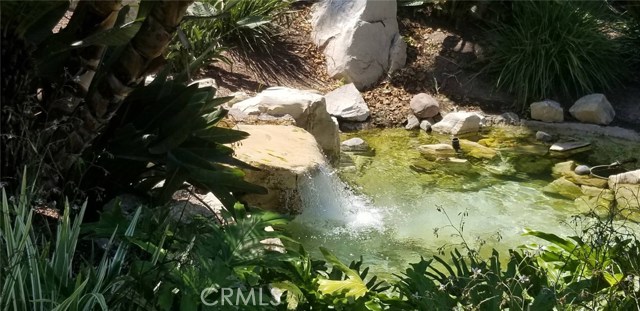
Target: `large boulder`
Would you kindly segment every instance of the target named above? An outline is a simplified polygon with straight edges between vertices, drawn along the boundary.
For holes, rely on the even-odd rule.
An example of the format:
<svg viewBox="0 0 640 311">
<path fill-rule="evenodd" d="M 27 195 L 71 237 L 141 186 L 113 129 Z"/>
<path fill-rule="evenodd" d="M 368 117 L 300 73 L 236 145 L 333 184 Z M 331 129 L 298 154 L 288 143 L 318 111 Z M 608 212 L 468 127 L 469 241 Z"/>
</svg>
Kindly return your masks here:
<svg viewBox="0 0 640 311">
<path fill-rule="evenodd" d="M 456 135 L 468 133 L 474 133 L 479 131 L 480 127 L 481 118 L 477 114 L 470 112 L 453 112 L 445 115 L 443 119 L 432 126 L 432 130 L 439 133 Z"/>
<path fill-rule="evenodd" d="M 314 137 L 306 131 L 294 126 L 260 125 L 248 125 L 238 124 L 237 128 L 250 134 L 242 143 L 234 147 L 237 158 L 258 168 L 259 170 L 245 169 L 245 180 L 265 187 L 268 191 L 267 195 L 252 194 L 244 195 L 241 199 L 251 205 L 265 209 L 294 214 L 299 213 L 302 208 L 302 202 L 298 188 L 300 181 L 318 171 L 326 161 Z"/>
<path fill-rule="evenodd" d="M 323 0 L 315 5 L 311 22 L 313 27 L 312 38 L 315 44 L 321 48 L 326 58 L 327 68 L 330 77 L 343 78 L 354 83 L 359 90 L 375 84 L 384 74 L 389 73 L 404 66 L 406 61 L 406 44 L 400 36 L 396 17 L 397 7 L 396 1 L 362 0 Z"/>
<path fill-rule="evenodd" d="M 281 87 L 273 87 L 265 90 L 254 97 L 235 104 L 230 111 L 230 114 L 238 114 L 257 115 L 266 114 L 279 117 L 289 115 L 295 120 L 296 125 L 304 129 L 313 135 L 324 152 L 332 161 L 339 157 L 340 146 L 338 128 L 327 111 L 324 97 L 313 92 Z"/>
<path fill-rule="evenodd" d="M 569 111 L 571 115 L 581 122 L 606 125 L 612 122 L 615 117 L 615 111 L 607 99 L 604 94 L 591 94 L 581 98 L 576 101 Z"/>
<path fill-rule="evenodd" d="M 563 109 L 559 103 L 552 100 L 543 100 L 545 101 L 535 102 L 530 105 L 531 115 L 532 119 L 541 121 L 546 122 L 563 122 L 564 118 L 564 113 Z"/>
<path fill-rule="evenodd" d="M 352 121 L 365 121 L 369 116 L 370 112 L 368 107 L 362 96 L 353 83 L 351 83 L 333 90 L 325 95 L 325 99 L 328 113 L 343 120 Z"/>
<path fill-rule="evenodd" d="M 440 109 L 438 101 L 434 98 L 428 94 L 424 93 L 421 93 L 414 95 L 410 101 L 410 107 L 416 117 L 423 119 L 430 118 L 434 117 L 440 113 Z"/>
</svg>

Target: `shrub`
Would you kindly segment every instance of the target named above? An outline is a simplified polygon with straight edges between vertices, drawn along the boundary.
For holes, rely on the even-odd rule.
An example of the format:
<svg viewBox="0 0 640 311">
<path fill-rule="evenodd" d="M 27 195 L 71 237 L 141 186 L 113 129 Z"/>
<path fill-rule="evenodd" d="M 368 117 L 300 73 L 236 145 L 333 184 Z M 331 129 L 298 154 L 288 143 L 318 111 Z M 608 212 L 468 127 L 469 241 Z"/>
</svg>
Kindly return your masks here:
<svg viewBox="0 0 640 311">
<path fill-rule="evenodd" d="M 106 310 L 123 307 L 121 298 L 128 292 L 127 274 L 121 273 L 127 257 L 127 246 L 121 243 L 111 256 L 103 255 L 95 266 L 91 261 L 78 263 L 78 259 L 90 259 L 81 257 L 77 247 L 79 240 L 81 224 L 86 205 L 82 206 L 76 218 L 71 220 L 71 209 L 66 205 L 55 234 L 53 244 L 49 243 L 47 236 L 34 226 L 34 213 L 30 205 L 30 197 L 27 193 L 26 183 L 23 178 L 22 191 L 17 199 L 8 200 L 4 187 L 2 193 L 0 233 L 0 309 L 5 310 Z M 140 210 L 139 209 L 126 228 L 125 236 L 131 236 L 135 229 Z M 113 245 L 114 240 L 112 235 L 108 245 Z"/>
<path fill-rule="evenodd" d="M 602 91 L 616 85 L 625 73 L 618 42 L 609 38 L 605 25 L 598 16 L 606 10 L 602 3 L 597 2 L 590 4 L 565 1 L 517 1 L 512 4 L 513 14 L 511 20 L 504 23 L 494 23 L 490 32 L 490 45 L 487 70 L 497 77 L 496 86 L 514 93 L 524 111 L 524 103 L 549 97 L 564 99 L 582 95 L 587 92 Z"/>
<path fill-rule="evenodd" d="M 251 53 L 260 53 L 269 55 L 275 43 L 274 38 L 278 34 L 272 21 L 288 7 L 291 1 L 271 0 L 242 0 L 232 1 L 226 4 L 217 0 L 210 0 L 203 3 L 219 8 L 220 16 L 213 18 L 205 18 L 186 20 L 182 29 L 184 36 L 174 43 L 168 57 L 179 72 L 185 68 L 185 64 L 196 58 L 211 59 L 218 59 L 229 62 L 221 53 L 229 49 L 233 54 L 245 57 Z"/>
</svg>

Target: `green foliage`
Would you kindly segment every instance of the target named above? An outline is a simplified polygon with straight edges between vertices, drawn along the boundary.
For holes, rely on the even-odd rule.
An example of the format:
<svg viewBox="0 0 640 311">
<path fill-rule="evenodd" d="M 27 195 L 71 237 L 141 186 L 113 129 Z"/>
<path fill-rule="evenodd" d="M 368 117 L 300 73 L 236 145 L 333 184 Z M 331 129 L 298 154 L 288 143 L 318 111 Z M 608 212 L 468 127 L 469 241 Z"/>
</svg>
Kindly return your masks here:
<svg viewBox="0 0 640 311">
<path fill-rule="evenodd" d="M 607 28 L 601 17 L 608 12 L 604 2 L 538 1 L 517 1 L 512 3 L 512 16 L 510 20 L 493 24 L 489 37 L 490 45 L 487 70 L 497 77 L 496 86 L 514 93 L 522 108 L 531 101 L 552 97 L 565 99 L 583 95 L 589 92 L 603 91 L 617 84 L 625 74 L 625 66 L 620 66 L 623 62 L 620 53 L 620 45 L 607 34 L 612 30 Z"/>
<path fill-rule="evenodd" d="M 270 0 L 239 0 L 227 2 L 216 0 L 202 1 L 202 3 L 218 14 L 217 18 L 208 18 L 188 19 L 182 28 L 182 34 L 172 47 L 168 56 L 178 71 L 184 70 L 187 64 L 198 58 L 211 59 L 217 59 L 228 62 L 230 61 L 221 55 L 222 51 L 229 50 L 242 57 L 250 53 L 261 53 L 265 55 L 269 55 L 275 43 L 274 38 L 278 34 L 272 21 L 289 6 L 290 1 Z"/>
<path fill-rule="evenodd" d="M 106 157 L 101 157 L 100 165 L 112 173 L 112 178 L 108 182 L 124 185 L 132 185 L 135 190 L 151 194 L 159 205 L 166 203 L 177 190 L 183 187 L 185 182 L 213 192 L 232 213 L 235 201 L 230 192 L 251 192 L 264 193 L 265 189 L 244 181 L 244 172 L 237 167 L 251 168 L 249 165 L 233 158 L 233 149 L 225 145 L 238 142 L 248 136 L 246 132 L 219 127 L 215 125 L 226 115 L 226 111 L 219 106 L 230 98 L 215 98 L 216 91 L 213 87 L 200 88 L 196 85 L 187 86 L 176 80 L 168 81 L 160 75 L 151 85 L 137 89 L 128 96 L 124 103 L 129 109 L 118 117 L 117 126 L 108 133 L 109 140 L 105 143 Z M 163 186 L 154 190 L 153 186 L 164 180 Z"/>
<path fill-rule="evenodd" d="M 78 259 L 91 259 L 81 257 L 77 250 L 82 219 L 87 205 L 81 207 L 75 220 L 71 220 L 71 209 L 67 203 L 57 228 L 52 246 L 41 232 L 34 227 L 34 212 L 30 207 L 31 198 L 27 190 L 26 183 L 23 178 L 22 190 L 18 199 L 8 200 L 5 189 L 2 190 L 2 222 L 0 228 L 0 267 L 0 283 L 2 287 L 0 294 L 0 307 L 4 310 L 107 310 L 121 306 L 120 296 L 124 295 L 128 289 L 125 283 L 128 277 L 122 272 L 128 253 L 128 247 L 120 243 L 113 254 L 105 253 L 95 266 L 90 262 L 77 263 Z M 133 235 L 140 213 L 139 209 L 129 223 L 124 235 L 128 237 Z M 108 246 L 114 245 L 114 238 L 112 234 Z"/>
</svg>

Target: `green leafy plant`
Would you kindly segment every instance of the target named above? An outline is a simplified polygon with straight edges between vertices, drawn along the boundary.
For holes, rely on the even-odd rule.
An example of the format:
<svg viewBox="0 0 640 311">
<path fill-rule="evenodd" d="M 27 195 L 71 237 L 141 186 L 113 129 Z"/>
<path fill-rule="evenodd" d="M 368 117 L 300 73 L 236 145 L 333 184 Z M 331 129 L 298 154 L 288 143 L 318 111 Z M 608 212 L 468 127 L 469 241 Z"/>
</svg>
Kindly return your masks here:
<svg viewBox="0 0 640 311">
<path fill-rule="evenodd" d="M 111 173 L 110 188 L 134 190 L 154 196 L 156 204 L 165 204 L 171 197 L 175 191 L 183 187 L 185 182 L 214 193 L 230 212 L 234 212 L 235 199 L 231 192 L 251 192 L 264 193 L 265 189 L 244 181 L 244 173 L 239 167 L 253 169 L 249 165 L 234 158 L 232 148 L 226 145 L 235 143 L 247 137 L 247 133 L 241 131 L 215 126 L 226 115 L 226 111 L 219 106 L 230 98 L 215 98 L 216 89 L 210 87 L 200 88 L 196 85 L 187 86 L 178 80 L 167 81 L 165 77 L 159 76 L 150 85 L 137 89 L 126 99 L 125 103 L 128 109 L 118 116 L 116 126 L 106 135 L 104 144 L 99 144 L 94 148 L 102 154 L 97 164 Z M 165 181 L 161 187 L 154 188 L 160 181 Z M 100 181 L 99 177 L 90 179 Z M 114 182 L 120 187 L 113 187 Z"/>
<path fill-rule="evenodd" d="M 95 267 L 91 261 L 77 263 L 78 259 L 90 260 L 90 258 L 81 258 L 77 251 L 82 219 L 86 208 L 86 204 L 81 207 L 75 219 L 71 221 L 71 209 L 67 203 L 58 224 L 53 244 L 48 243 L 45 235 L 34 227 L 34 211 L 30 206 L 31 199 L 26 186 L 26 179 L 23 179 L 22 188 L 19 198 L 8 201 L 5 189 L 2 189 L 2 222 L 0 226 L 0 266 L 1 291 L 0 296 L 0 307 L 4 310 L 107 310 L 121 306 L 121 297 L 125 296 L 128 290 L 129 279 L 122 273 L 128 256 L 128 247 L 123 244 L 118 245 L 113 253 L 105 252 Z M 133 236 L 140 213 L 139 208 L 129 223 L 124 235 Z M 109 248 L 114 245 L 114 234 L 108 244 Z"/>
<path fill-rule="evenodd" d="M 274 45 L 277 31 L 272 21 L 283 13 L 291 1 L 267 0 L 239 0 L 227 2 L 214 0 L 202 2 L 207 6 L 216 8 L 220 15 L 214 19 L 190 19 L 185 22 L 181 30 L 182 36 L 172 46 L 168 56 L 178 71 L 184 70 L 185 64 L 197 58 L 214 59 L 230 62 L 228 58 L 222 56 L 222 51 L 228 51 L 235 55 L 246 58 L 250 53 L 260 53 L 269 57 Z"/>
<path fill-rule="evenodd" d="M 510 20 L 494 23 L 489 35 L 490 45 L 487 70 L 496 76 L 496 87 L 515 93 L 523 110 L 530 101 L 553 97 L 562 99 L 579 97 L 588 92 L 602 91 L 616 85 L 625 74 L 625 66 L 620 66 L 622 62 L 619 43 L 607 36 L 607 30 L 599 15 L 607 10 L 603 2 L 537 1 L 517 1 L 512 3 L 513 13 Z"/>
</svg>

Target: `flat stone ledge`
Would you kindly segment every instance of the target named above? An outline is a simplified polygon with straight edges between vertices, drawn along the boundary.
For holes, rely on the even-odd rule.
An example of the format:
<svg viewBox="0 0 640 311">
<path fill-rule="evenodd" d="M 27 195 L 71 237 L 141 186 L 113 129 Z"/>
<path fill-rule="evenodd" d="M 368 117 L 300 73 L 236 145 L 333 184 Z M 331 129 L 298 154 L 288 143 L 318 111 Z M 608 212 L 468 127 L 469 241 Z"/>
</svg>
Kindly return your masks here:
<svg viewBox="0 0 640 311">
<path fill-rule="evenodd" d="M 578 134 L 582 135 L 586 134 L 591 135 L 597 135 L 637 142 L 640 142 L 640 133 L 633 130 L 612 126 L 603 126 L 592 124 L 570 122 L 558 123 L 551 123 L 529 120 L 522 120 L 521 125 L 532 130 L 540 130 L 548 132 L 552 132 L 558 134 Z"/>
</svg>

